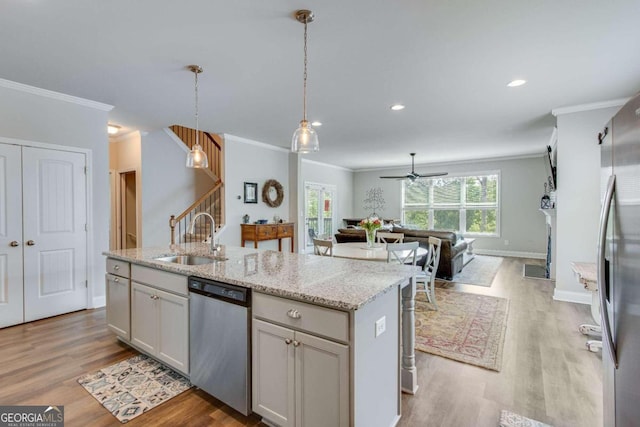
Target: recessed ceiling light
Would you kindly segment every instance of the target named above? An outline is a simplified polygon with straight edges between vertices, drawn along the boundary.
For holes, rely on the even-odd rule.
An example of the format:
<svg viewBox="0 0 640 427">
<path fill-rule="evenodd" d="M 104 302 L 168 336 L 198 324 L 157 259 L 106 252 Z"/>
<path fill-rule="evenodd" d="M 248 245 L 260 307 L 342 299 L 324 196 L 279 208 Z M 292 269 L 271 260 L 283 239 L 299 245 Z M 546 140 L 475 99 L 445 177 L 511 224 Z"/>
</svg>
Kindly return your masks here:
<svg viewBox="0 0 640 427">
<path fill-rule="evenodd" d="M 322 126 L 322 123 L 318 121 L 314 121 L 310 124 L 315 127 Z"/>
<path fill-rule="evenodd" d="M 395 104 L 390 107 L 390 108 L 395 111 L 403 110 L 405 107 L 404 105 L 400 104 Z"/>
<path fill-rule="evenodd" d="M 526 80 L 518 79 L 512 81 L 506 86 L 511 87 L 516 87 L 524 85 L 526 82 Z"/>
<path fill-rule="evenodd" d="M 109 124 L 108 123 L 107 130 L 109 135 L 114 135 L 118 133 L 121 127 L 117 125 Z"/>
</svg>

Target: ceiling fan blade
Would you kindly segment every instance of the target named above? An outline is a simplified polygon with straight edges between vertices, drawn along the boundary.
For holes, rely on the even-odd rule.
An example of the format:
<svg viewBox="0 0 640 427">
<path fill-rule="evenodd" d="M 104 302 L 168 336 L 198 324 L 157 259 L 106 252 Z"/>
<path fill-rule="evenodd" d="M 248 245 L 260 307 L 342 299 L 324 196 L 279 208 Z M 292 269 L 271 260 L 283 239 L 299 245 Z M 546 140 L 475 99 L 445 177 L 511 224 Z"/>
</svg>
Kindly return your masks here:
<svg viewBox="0 0 640 427">
<path fill-rule="evenodd" d="M 381 176 L 378 178 L 385 179 L 407 179 L 408 177 L 408 175 L 403 175 L 405 176 Z"/>
<path fill-rule="evenodd" d="M 448 172 L 433 172 L 435 173 L 430 173 L 420 174 L 416 173 L 415 176 L 418 178 L 424 178 L 440 176 L 448 175 Z"/>
</svg>

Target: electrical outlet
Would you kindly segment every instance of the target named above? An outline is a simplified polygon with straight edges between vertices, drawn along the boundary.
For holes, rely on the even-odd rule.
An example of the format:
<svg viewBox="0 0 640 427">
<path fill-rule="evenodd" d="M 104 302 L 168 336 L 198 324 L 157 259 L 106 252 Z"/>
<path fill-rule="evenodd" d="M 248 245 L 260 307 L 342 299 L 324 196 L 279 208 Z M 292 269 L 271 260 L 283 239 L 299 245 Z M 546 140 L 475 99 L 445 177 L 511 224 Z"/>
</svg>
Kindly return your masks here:
<svg viewBox="0 0 640 427">
<path fill-rule="evenodd" d="M 504 245 L 509 245 L 509 240 L 504 240 Z"/>
<path fill-rule="evenodd" d="M 375 322 L 375 337 L 377 337 L 386 331 L 386 316 L 383 316 Z"/>
</svg>

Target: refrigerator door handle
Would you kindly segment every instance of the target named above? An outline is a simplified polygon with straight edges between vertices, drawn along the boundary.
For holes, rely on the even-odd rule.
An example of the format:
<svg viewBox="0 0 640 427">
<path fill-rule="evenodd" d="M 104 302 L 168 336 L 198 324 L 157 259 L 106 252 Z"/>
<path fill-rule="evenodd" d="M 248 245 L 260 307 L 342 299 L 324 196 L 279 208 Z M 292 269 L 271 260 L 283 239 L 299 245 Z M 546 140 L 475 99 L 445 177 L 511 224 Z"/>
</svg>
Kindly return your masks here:
<svg viewBox="0 0 640 427">
<path fill-rule="evenodd" d="M 609 178 L 600 216 L 599 238 L 598 245 L 597 280 L 602 321 L 603 339 L 607 341 L 610 356 L 617 370 L 618 367 L 617 352 L 614 346 L 609 319 L 606 297 L 605 282 L 607 279 L 605 265 L 605 252 L 607 228 L 610 208 L 613 200 L 613 196 L 615 189 L 616 176 L 612 174 Z"/>
</svg>

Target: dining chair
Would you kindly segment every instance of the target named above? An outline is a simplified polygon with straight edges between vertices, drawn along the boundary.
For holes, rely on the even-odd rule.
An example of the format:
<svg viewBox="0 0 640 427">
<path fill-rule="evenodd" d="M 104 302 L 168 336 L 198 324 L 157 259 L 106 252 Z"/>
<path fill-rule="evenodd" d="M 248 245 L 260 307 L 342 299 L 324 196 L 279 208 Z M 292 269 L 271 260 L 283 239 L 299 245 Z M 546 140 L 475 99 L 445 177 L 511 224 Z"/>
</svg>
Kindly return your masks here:
<svg viewBox="0 0 640 427">
<path fill-rule="evenodd" d="M 382 232 L 377 232 L 376 235 L 376 239 L 378 243 L 403 243 L 404 235 L 404 233 Z"/>
<path fill-rule="evenodd" d="M 333 256 L 332 248 L 333 250 L 333 244 L 332 240 L 319 239 L 313 238 L 314 250 L 314 254 L 322 256 Z"/>
<path fill-rule="evenodd" d="M 429 302 L 433 304 L 435 310 L 438 310 L 436 302 L 434 286 L 435 280 L 440 258 L 441 243 L 442 243 L 441 239 L 433 237 L 428 237 L 428 252 L 426 256 L 426 261 L 421 271 L 416 274 L 416 292 L 425 292 L 426 295 Z"/>
<path fill-rule="evenodd" d="M 417 252 L 419 246 L 419 242 L 410 242 L 408 243 L 387 243 L 386 247 L 387 253 L 387 263 L 394 263 L 396 262 L 400 264 L 412 265 L 416 266 Z"/>
</svg>

